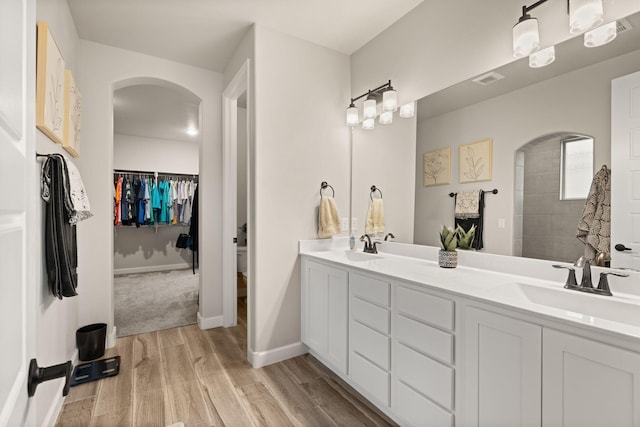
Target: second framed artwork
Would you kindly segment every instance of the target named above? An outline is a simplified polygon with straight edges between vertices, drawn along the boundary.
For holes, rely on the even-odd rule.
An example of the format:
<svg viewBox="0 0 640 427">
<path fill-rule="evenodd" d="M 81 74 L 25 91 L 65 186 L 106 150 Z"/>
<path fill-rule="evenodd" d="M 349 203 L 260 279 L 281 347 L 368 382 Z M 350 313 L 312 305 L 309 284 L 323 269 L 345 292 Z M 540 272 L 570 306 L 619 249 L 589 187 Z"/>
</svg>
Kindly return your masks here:
<svg viewBox="0 0 640 427">
<path fill-rule="evenodd" d="M 492 180 L 492 138 L 479 141 L 468 144 L 460 145 L 459 150 L 459 183 L 465 183 Z"/>
</svg>

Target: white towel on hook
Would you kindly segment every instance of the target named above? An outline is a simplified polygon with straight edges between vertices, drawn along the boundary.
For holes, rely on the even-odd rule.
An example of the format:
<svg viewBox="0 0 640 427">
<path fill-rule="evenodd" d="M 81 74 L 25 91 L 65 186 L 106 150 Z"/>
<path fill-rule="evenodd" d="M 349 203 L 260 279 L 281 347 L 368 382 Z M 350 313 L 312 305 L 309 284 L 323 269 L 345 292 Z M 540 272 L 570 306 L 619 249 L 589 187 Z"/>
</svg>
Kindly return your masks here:
<svg viewBox="0 0 640 427">
<path fill-rule="evenodd" d="M 365 229 L 365 233 L 370 235 L 376 233 L 384 233 L 385 229 L 384 210 L 383 199 L 377 198 L 378 199 L 373 199 L 369 206 L 366 223 Z"/>
<path fill-rule="evenodd" d="M 70 161 L 66 162 L 68 174 L 70 196 L 72 207 L 72 212 L 68 221 L 72 224 L 91 218 L 93 215 L 90 211 L 90 203 L 79 171 L 73 162 Z"/>
<path fill-rule="evenodd" d="M 340 222 L 335 203 L 334 197 L 322 196 L 320 200 L 318 223 L 318 238 L 329 238 L 340 232 Z"/>
</svg>

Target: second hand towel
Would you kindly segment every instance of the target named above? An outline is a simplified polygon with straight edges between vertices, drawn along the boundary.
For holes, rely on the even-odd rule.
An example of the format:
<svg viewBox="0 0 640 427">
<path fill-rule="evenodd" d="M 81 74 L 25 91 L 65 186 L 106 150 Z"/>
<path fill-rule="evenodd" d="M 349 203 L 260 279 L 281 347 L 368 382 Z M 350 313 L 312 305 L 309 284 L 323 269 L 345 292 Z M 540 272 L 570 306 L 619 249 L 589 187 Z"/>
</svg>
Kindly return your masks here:
<svg viewBox="0 0 640 427">
<path fill-rule="evenodd" d="M 366 223 L 365 229 L 365 233 L 370 235 L 376 233 L 384 233 L 385 229 L 384 216 L 384 210 L 383 199 L 373 199 L 369 207 Z"/>
</svg>

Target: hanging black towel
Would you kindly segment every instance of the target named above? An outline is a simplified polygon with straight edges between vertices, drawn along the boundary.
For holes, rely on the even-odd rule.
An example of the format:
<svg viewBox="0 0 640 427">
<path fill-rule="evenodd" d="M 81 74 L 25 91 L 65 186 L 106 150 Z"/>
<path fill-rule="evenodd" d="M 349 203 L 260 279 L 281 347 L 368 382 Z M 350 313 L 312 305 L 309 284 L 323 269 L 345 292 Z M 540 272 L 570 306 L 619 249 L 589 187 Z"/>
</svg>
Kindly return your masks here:
<svg viewBox="0 0 640 427">
<path fill-rule="evenodd" d="M 45 249 L 47 277 L 50 292 L 58 298 L 77 296 L 77 258 L 76 225 L 69 223 L 69 216 L 65 206 L 65 195 L 69 193 L 69 179 L 65 160 L 63 155 L 48 155 L 42 169 L 42 198 L 46 203 L 45 226 Z"/>
<path fill-rule="evenodd" d="M 483 249 L 483 233 L 484 211 L 484 191 L 478 189 L 478 203 L 477 214 L 461 213 L 456 208 L 456 213 L 454 215 L 454 221 L 455 227 L 459 226 L 467 232 L 474 224 L 476 227 L 473 243 L 472 241 L 471 248 L 478 250 Z M 467 193 L 459 193 L 455 195 L 456 207 L 460 205 L 458 197 L 465 197 L 466 194 L 473 193 L 469 192 Z"/>
<path fill-rule="evenodd" d="M 191 222 L 190 227 L 189 234 L 191 238 L 192 262 L 193 274 L 195 274 L 196 262 L 197 258 L 198 246 L 199 242 L 198 235 L 199 225 L 198 227 L 199 218 L 199 214 L 198 191 L 200 186 L 199 183 L 196 187 L 193 198 L 192 205 Z"/>
</svg>

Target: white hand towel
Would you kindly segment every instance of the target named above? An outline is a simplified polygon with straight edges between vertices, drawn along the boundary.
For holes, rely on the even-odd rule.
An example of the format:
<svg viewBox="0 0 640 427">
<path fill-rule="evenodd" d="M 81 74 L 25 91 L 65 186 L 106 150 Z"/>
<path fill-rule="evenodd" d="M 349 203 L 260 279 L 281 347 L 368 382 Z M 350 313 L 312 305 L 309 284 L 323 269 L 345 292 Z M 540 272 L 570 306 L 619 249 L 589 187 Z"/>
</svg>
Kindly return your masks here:
<svg viewBox="0 0 640 427">
<path fill-rule="evenodd" d="M 68 172 L 70 197 L 72 206 L 72 212 L 68 221 L 72 224 L 91 218 L 93 215 L 90 211 L 90 205 L 88 197 L 79 171 L 73 162 L 66 162 Z"/>
<path fill-rule="evenodd" d="M 463 219 L 466 218 L 478 218 L 480 215 L 479 205 L 480 197 L 480 190 L 472 190 L 470 191 L 466 191 L 458 192 L 456 196 L 455 213 L 455 217 Z"/>
<path fill-rule="evenodd" d="M 384 214 L 384 210 L 383 199 L 373 199 L 369 207 L 367 217 L 365 229 L 365 234 L 382 233 L 385 231 Z"/>
<path fill-rule="evenodd" d="M 335 203 L 333 197 L 322 196 L 320 202 L 318 224 L 318 238 L 329 238 L 340 232 L 340 222 Z"/>
</svg>

